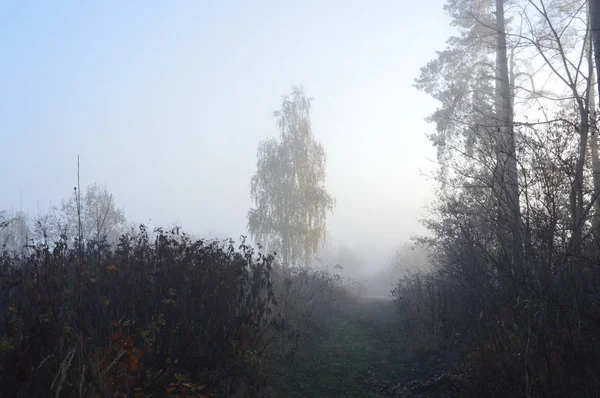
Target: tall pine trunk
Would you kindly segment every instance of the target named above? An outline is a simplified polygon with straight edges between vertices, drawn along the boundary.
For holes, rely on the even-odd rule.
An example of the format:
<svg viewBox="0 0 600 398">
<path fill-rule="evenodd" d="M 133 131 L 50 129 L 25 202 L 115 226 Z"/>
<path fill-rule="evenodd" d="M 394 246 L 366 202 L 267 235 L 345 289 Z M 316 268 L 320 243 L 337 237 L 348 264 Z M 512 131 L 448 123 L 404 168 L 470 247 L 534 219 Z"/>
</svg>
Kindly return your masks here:
<svg viewBox="0 0 600 398">
<path fill-rule="evenodd" d="M 594 189 L 594 208 L 593 225 L 594 235 L 598 238 L 600 235 L 600 200 L 597 199 L 600 192 L 600 160 L 598 150 L 598 129 L 596 123 L 596 101 L 594 80 L 599 84 L 598 94 L 600 95 L 600 81 L 596 81 L 600 73 L 599 65 L 600 55 L 600 35 L 598 29 L 600 29 L 600 15 L 594 15 L 600 13 L 600 8 L 598 5 L 598 0 L 588 0 L 588 17 L 590 30 L 590 34 L 588 38 L 588 60 L 590 76 L 589 89 L 590 89 L 589 102 L 589 109 L 592 122 L 590 132 L 590 143 Z M 594 59 L 595 58 L 596 72 L 594 75 Z"/>
<path fill-rule="evenodd" d="M 508 62 L 505 21 L 504 0 L 496 0 L 496 27 L 497 31 L 496 52 L 496 102 L 495 106 L 498 125 L 498 133 L 496 154 L 498 166 L 497 178 L 499 183 L 498 206 L 498 225 L 502 240 L 504 267 L 515 267 L 514 271 L 521 273 L 524 259 L 522 247 L 521 214 L 519 200 L 518 171 L 517 165 L 511 93 L 512 93 Z"/>
</svg>

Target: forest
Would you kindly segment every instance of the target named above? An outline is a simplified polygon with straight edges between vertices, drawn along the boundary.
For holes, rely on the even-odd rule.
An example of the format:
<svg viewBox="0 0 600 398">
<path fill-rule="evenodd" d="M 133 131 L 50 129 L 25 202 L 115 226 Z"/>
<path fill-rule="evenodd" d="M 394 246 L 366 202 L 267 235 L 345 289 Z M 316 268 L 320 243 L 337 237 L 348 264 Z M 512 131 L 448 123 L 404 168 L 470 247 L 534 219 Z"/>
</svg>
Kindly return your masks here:
<svg viewBox="0 0 600 398">
<path fill-rule="evenodd" d="M 269 138 L 256 142 L 255 166 L 247 186 L 252 205 L 246 211 L 244 234 L 223 239 L 187 230 L 185 220 L 176 225 L 154 226 L 130 220 L 107 184 L 85 183 L 86 157 L 73 159 L 73 188 L 56 207 L 35 213 L 9 208 L 0 212 L 0 397 L 338 397 L 597 397 L 600 392 L 600 167 L 597 111 L 600 91 L 600 0 L 446 0 L 444 9 L 454 33 L 413 78 L 413 89 L 433 99 L 438 106 L 428 117 L 428 139 L 436 154 L 432 172 L 421 176 L 434 186 L 421 220 L 425 232 L 414 234 L 409 242 L 396 241 L 397 251 L 377 270 L 365 272 L 376 254 L 348 245 L 329 245 L 328 222 L 344 199 L 328 186 L 328 152 L 311 118 L 319 104 L 300 85 L 281 96 Z"/>
</svg>

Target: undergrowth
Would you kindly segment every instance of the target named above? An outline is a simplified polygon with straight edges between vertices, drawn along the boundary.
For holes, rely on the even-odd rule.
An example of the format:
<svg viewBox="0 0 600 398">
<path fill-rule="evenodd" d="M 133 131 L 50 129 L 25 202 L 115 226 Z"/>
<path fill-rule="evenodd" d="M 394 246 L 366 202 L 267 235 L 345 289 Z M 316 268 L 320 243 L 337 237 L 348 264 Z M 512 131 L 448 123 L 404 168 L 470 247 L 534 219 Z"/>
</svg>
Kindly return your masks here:
<svg viewBox="0 0 600 398">
<path fill-rule="evenodd" d="M 352 297 L 347 283 L 337 276 L 303 267 L 284 268 L 276 264 L 273 256 L 260 253 L 244 242 L 195 240 L 177 230 L 170 231 L 157 230 L 150 234 L 143 225 L 138 232 L 123 235 L 115 247 L 89 241 L 80 245 L 63 237 L 59 242 L 38 244 L 25 248 L 21 254 L 0 253 L 0 395 L 22 397 L 40 396 L 115 397 L 185 396 L 208 397 L 265 395 L 270 369 L 292 361 L 299 345 L 310 336 L 327 330 L 326 320 L 342 301 Z"/>
</svg>

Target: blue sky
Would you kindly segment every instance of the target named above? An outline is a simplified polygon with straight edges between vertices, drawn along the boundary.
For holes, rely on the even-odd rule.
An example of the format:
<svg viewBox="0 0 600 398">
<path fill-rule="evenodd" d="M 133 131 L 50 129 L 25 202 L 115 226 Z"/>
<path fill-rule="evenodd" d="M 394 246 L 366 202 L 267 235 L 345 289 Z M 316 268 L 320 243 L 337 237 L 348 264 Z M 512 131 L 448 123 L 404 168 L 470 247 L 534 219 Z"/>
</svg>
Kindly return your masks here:
<svg viewBox="0 0 600 398">
<path fill-rule="evenodd" d="M 194 233 L 238 236 L 244 232 L 249 198 L 249 180 L 254 171 L 258 141 L 278 134 L 272 114 L 292 85 L 303 85 L 307 94 L 315 99 L 312 112 L 313 132 L 328 154 L 328 188 L 338 201 L 328 226 L 336 243 L 376 245 L 386 250 L 398 246 L 412 234 L 424 232 L 417 221 L 431 192 L 431 183 L 419 174 L 429 169 L 434 152 L 424 134 L 434 129 L 423 120 L 437 104 L 411 86 L 421 67 L 436 54 L 452 31 L 441 0 L 421 1 L 388 1 L 219 2 L 191 1 L 3 2 L 0 27 L 0 136 L 2 151 L 0 158 L 0 209 L 20 208 L 22 192 L 24 210 L 35 211 L 38 205 L 43 211 L 71 193 L 76 181 L 76 154 L 80 154 L 82 186 L 95 181 L 107 185 L 130 220 L 170 225 L 176 221 Z"/>
</svg>

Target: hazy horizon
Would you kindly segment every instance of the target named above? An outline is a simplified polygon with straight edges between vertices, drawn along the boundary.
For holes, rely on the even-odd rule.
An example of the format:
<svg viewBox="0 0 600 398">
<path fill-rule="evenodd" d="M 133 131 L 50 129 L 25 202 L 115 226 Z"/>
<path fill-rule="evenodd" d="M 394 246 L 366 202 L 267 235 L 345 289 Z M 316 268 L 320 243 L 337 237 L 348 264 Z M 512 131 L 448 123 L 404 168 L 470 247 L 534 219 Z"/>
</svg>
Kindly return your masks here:
<svg viewBox="0 0 600 398">
<path fill-rule="evenodd" d="M 332 241 L 361 250 L 375 250 L 384 259 L 411 236 L 425 232 L 418 220 L 427 201 L 433 198 L 432 185 L 421 173 L 429 173 L 435 153 L 425 134 L 435 129 L 423 119 L 435 109 L 437 103 L 411 86 L 421 67 L 435 55 L 451 32 L 448 18 L 442 13 L 443 1 L 428 2 L 309 2 L 296 7 L 271 3 L 226 5 L 215 2 L 131 2 L 114 7 L 104 3 L 61 2 L 46 4 L 13 3 L 5 7 L 5 24 L 0 28 L 4 59 L 0 66 L 2 88 L 11 95 L 2 100 L 0 127 L 5 151 L 0 161 L 3 185 L 0 209 L 46 210 L 71 194 L 77 178 L 77 154 L 81 159 L 81 187 L 95 182 L 106 185 L 130 221 L 158 225 L 180 224 L 186 231 L 205 236 L 235 237 L 246 234 L 246 213 L 252 205 L 249 192 L 250 178 L 256 169 L 256 151 L 261 140 L 279 135 L 272 113 L 294 84 L 303 86 L 307 95 L 314 98 L 311 117 L 313 133 L 327 152 L 327 187 L 338 203 L 327 224 Z M 429 15 L 425 20 L 413 15 Z"/>
</svg>

